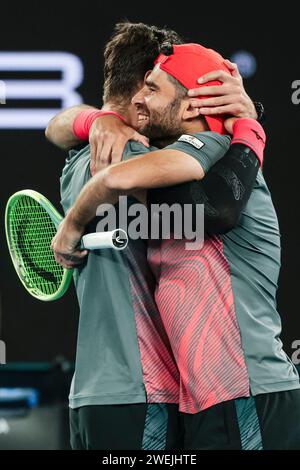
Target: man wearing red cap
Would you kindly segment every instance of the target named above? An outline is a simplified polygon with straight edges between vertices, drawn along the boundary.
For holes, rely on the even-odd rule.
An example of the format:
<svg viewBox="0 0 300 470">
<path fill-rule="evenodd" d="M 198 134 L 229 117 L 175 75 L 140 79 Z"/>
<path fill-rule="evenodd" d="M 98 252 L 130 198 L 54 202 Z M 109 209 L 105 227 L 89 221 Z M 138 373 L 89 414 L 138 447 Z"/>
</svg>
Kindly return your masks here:
<svg viewBox="0 0 300 470">
<path fill-rule="evenodd" d="M 148 261 L 157 277 L 156 301 L 171 343 L 180 374 L 180 409 L 184 414 L 186 449 L 300 449 L 300 391 L 299 378 L 295 367 L 283 351 L 280 339 L 281 323 L 276 308 L 276 292 L 280 262 L 280 235 L 276 215 L 268 189 L 260 170 L 252 194 L 235 227 L 223 236 L 210 236 L 200 251 L 186 251 L 184 240 L 163 240 L 159 245 L 149 240 Z M 180 130 L 185 134 L 166 149 L 186 152 L 198 159 L 203 168 L 206 163 L 205 156 L 199 157 L 209 143 L 205 140 L 206 132 L 198 134 L 199 130 L 206 130 L 207 126 L 220 134 L 224 133 L 222 117 L 213 118 L 205 116 L 206 123 L 194 119 L 191 109 L 183 105 L 180 99 L 169 106 L 172 82 L 179 94 L 196 85 L 196 76 L 220 67 L 222 60 L 218 54 L 199 45 L 176 45 L 157 58 L 154 70 L 146 79 L 146 85 L 133 99 L 140 114 L 144 116 L 145 127 L 139 130 L 149 137 L 159 138 L 159 129 L 167 136 Z M 265 138 L 262 131 L 242 120 L 237 121 L 232 143 L 247 143 L 262 163 L 262 142 Z M 221 160 L 213 168 L 223 171 L 223 177 L 239 192 L 244 190 L 223 165 Z M 148 190 L 148 204 L 164 201 L 162 190 Z M 199 151 L 188 151 L 188 147 L 196 146 L 199 137 Z M 192 134 L 193 140 L 188 139 L 186 134 Z M 225 137 L 219 136 L 220 145 Z"/>
<path fill-rule="evenodd" d="M 188 90 L 199 86 L 197 82 L 196 77 L 205 75 L 216 70 L 224 70 L 227 74 L 231 72 L 226 66 L 223 57 L 218 53 L 212 49 L 208 49 L 198 44 L 190 44 L 186 45 L 173 45 L 174 53 L 170 56 L 162 53 L 156 60 L 155 64 L 159 65 L 160 70 L 164 71 L 176 79 Z M 224 116 L 213 116 L 203 115 L 206 121 L 210 130 L 222 134 L 226 134 L 224 126 Z M 213 86 L 222 84 L 218 81 L 210 81 L 208 86 Z M 184 61 L 185 67 L 181 66 Z"/>
<path fill-rule="evenodd" d="M 296 370 L 283 351 L 278 337 L 281 327 L 275 300 L 280 251 L 279 233 L 276 216 L 269 193 L 260 171 L 254 189 L 237 225 L 223 237 L 211 235 L 207 237 L 201 250 L 185 251 L 185 240 L 162 240 L 159 245 L 150 243 L 149 262 L 157 278 L 156 301 L 166 329 L 180 373 L 180 387 L 179 404 L 184 416 L 185 435 L 185 449 L 230 449 L 297 448 L 299 444 L 300 384 Z M 170 55 L 162 54 L 157 61 L 157 68 L 147 77 L 145 87 L 132 99 L 139 112 L 140 128 L 152 139 L 176 142 L 165 148 L 110 167 L 96 174 L 83 189 L 61 226 L 53 242 L 53 248 L 58 259 L 65 265 L 72 265 L 70 258 L 78 262 L 83 257 L 76 248 L 86 225 L 95 215 L 98 205 L 105 202 L 116 203 L 119 194 L 131 194 L 144 189 L 150 190 L 147 196 L 151 203 L 151 189 L 202 179 L 213 165 L 231 190 L 239 199 L 246 190 L 232 171 L 227 172 L 220 160 L 229 146 L 229 137 L 207 131 L 209 126 L 217 126 L 223 132 L 220 117 L 213 122 L 205 122 L 182 93 L 182 88 L 175 80 L 188 87 L 196 86 L 197 75 L 190 75 L 186 70 L 194 67 L 194 60 L 206 53 L 201 46 L 193 45 L 174 46 Z M 263 131 L 253 121 L 242 120 L 235 123 L 233 143 L 238 146 L 235 158 L 240 165 L 247 165 L 247 159 L 238 145 L 248 144 L 261 164 L 265 137 Z M 207 57 L 210 63 L 212 54 L 209 50 Z M 200 74 L 196 65 L 193 73 Z"/>
</svg>

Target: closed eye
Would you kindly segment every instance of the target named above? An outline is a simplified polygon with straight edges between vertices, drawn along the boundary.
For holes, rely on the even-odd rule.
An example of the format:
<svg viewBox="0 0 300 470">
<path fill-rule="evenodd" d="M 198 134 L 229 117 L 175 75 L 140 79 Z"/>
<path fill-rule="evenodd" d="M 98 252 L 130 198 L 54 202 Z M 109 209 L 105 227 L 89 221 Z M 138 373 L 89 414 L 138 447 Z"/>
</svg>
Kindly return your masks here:
<svg viewBox="0 0 300 470">
<path fill-rule="evenodd" d="M 151 80 L 147 78 L 145 82 L 145 83 L 147 87 L 150 91 L 158 91 L 159 89 L 158 85 L 157 85 Z"/>
</svg>

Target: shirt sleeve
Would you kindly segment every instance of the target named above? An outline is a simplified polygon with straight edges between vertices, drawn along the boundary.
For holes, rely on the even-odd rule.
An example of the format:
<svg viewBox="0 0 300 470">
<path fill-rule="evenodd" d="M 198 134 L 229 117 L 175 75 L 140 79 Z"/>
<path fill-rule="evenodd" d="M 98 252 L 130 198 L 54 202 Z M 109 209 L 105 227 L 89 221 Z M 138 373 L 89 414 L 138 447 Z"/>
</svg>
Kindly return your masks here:
<svg viewBox="0 0 300 470">
<path fill-rule="evenodd" d="M 86 183 L 90 176 L 89 162 L 90 148 L 89 144 L 81 149 L 73 148 L 68 153 L 60 179 L 61 204 L 65 213 L 66 213 L 73 204 L 75 199 L 83 186 Z"/>
<path fill-rule="evenodd" d="M 226 135 L 222 135 L 214 132 L 201 132 L 203 133 L 187 134 L 183 135 L 174 143 L 164 148 L 167 149 L 172 149 L 181 151 L 195 158 L 200 164 L 206 174 L 212 166 L 220 160 L 224 156 L 230 145 L 230 137 Z"/>
<path fill-rule="evenodd" d="M 65 166 L 71 165 L 75 163 L 81 156 L 87 154 L 85 153 L 90 152 L 90 145 L 88 144 L 84 144 L 86 145 L 78 146 L 73 148 L 68 151 L 68 155 L 65 161 Z"/>
<path fill-rule="evenodd" d="M 122 158 L 122 161 L 125 161 L 137 156 L 140 155 L 146 154 L 153 151 L 157 150 L 157 148 L 153 146 L 147 147 L 142 144 L 142 143 L 131 140 L 129 141 L 128 141 L 125 147 Z"/>
</svg>

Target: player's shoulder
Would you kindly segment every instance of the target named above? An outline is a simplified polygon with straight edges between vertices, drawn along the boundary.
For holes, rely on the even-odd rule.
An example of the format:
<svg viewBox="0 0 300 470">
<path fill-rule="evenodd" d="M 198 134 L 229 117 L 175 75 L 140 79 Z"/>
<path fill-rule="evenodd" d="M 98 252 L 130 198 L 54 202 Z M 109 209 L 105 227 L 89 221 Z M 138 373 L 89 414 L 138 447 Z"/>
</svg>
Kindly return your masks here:
<svg viewBox="0 0 300 470">
<path fill-rule="evenodd" d="M 201 155 L 205 155 L 209 158 L 213 155 L 218 155 L 223 156 L 228 149 L 231 141 L 230 136 L 226 135 L 222 135 L 215 132 L 206 131 L 208 132 L 187 133 L 183 134 L 172 144 L 165 148 L 170 149 L 177 149 L 196 157 Z"/>
<path fill-rule="evenodd" d="M 91 145 L 87 144 L 84 147 L 80 148 L 73 148 L 68 151 L 68 153 L 63 170 L 62 174 L 68 173 L 72 171 L 79 166 L 80 166 L 90 158 L 90 146 Z"/>
<path fill-rule="evenodd" d="M 72 178 L 75 173 L 82 172 L 86 168 L 89 163 L 90 157 L 90 145 L 86 145 L 80 149 L 74 148 L 69 150 L 61 175 L 61 181 L 68 181 Z"/>
<path fill-rule="evenodd" d="M 135 156 L 140 155 L 142 155 L 158 149 L 154 146 L 146 147 L 143 143 L 132 140 L 129 140 L 126 145 L 124 150 L 123 153 L 122 159 L 123 161 Z"/>
<path fill-rule="evenodd" d="M 182 141 L 186 139 L 187 142 L 189 137 L 191 138 L 191 143 L 196 145 L 200 148 L 204 148 L 205 146 L 214 145 L 228 147 L 230 146 L 231 138 L 229 135 L 223 135 L 216 132 L 210 131 L 203 131 L 205 132 L 200 132 L 189 134 L 184 134 L 177 140 Z"/>
<path fill-rule="evenodd" d="M 205 131 L 206 132 L 186 133 L 181 135 L 174 143 L 167 147 L 169 149 L 176 149 L 184 151 L 188 153 L 199 154 L 204 154 L 209 155 L 228 150 L 231 140 L 230 136 L 226 135 L 222 135 L 218 133 L 209 131 Z"/>
<path fill-rule="evenodd" d="M 81 144 L 73 148 L 68 151 L 68 157 L 67 155 L 66 163 L 77 160 L 78 159 L 82 156 L 85 155 L 89 155 L 90 153 L 90 144 L 84 143 L 85 144 Z"/>
</svg>

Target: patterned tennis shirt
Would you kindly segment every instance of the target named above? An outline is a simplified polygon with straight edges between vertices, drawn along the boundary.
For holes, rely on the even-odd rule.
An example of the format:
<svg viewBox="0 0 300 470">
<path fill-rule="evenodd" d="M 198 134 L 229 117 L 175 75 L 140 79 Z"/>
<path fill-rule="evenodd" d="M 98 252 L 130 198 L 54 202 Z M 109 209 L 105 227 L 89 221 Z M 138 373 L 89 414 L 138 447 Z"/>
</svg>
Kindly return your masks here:
<svg viewBox="0 0 300 470">
<path fill-rule="evenodd" d="M 277 218 L 270 194 L 260 169 L 254 189 L 236 227 L 225 235 L 207 237 L 201 250 L 186 250 L 186 240 L 175 240 L 149 241 L 148 261 L 156 278 L 155 299 L 171 344 L 180 375 L 179 405 L 182 412 L 195 413 L 222 402 L 240 397 L 300 388 L 298 372 L 283 350 L 279 336 L 281 332 L 281 320 L 276 308 L 276 295 L 280 266 L 280 235 Z M 204 144 L 196 146 L 181 139 L 166 148 L 180 150 L 196 158 L 207 173 L 214 155 L 221 146 L 224 152 L 229 148 L 229 137 L 210 132 L 192 134 Z M 235 177 L 224 168 L 223 176 L 234 189 Z"/>
</svg>

